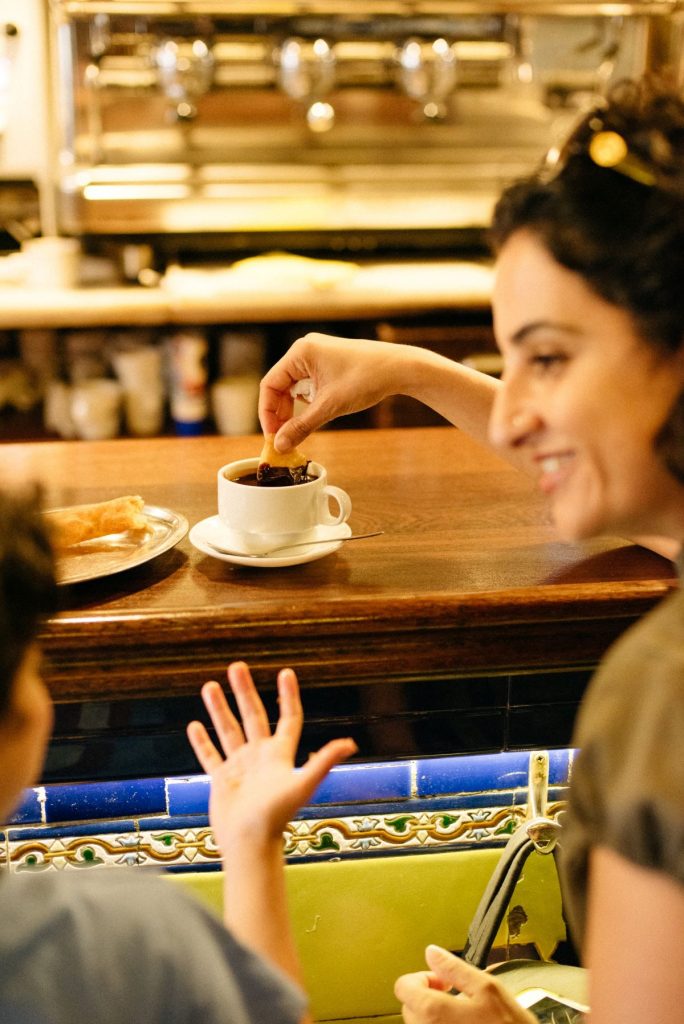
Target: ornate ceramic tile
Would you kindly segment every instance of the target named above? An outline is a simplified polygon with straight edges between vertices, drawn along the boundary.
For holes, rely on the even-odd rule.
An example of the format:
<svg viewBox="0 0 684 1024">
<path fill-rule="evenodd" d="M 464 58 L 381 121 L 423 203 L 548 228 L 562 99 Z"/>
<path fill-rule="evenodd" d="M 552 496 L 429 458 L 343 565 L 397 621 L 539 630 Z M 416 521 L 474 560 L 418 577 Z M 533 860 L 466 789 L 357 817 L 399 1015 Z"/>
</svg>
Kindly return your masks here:
<svg viewBox="0 0 684 1024">
<path fill-rule="evenodd" d="M 378 814 L 369 809 L 359 814 L 294 820 L 290 822 L 284 834 L 284 853 L 292 861 L 374 853 L 383 854 L 480 847 L 503 843 L 525 817 L 525 805 L 515 807 L 461 808 L 405 811 L 398 808 L 386 814 Z M 10 830 L 8 846 L 10 872 L 77 869 L 113 866 L 152 866 L 178 869 L 220 864 L 220 857 L 208 821 L 189 822 L 161 818 L 154 828 L 150 819 L 145 820 L 145 828 L 137 827 L 123 831 L 128 822 L 110 823 L 106 833 L 96 831 L 99 823 L 93 823 L 93 831 L 61 829 L 32 829 Z M 562 801 L 548 807 L 553 817 L 563 808 Z"/>
<path fill-rule="evenodd" d="M 526 813 L 528 752 L 341 766 L 333 771 L 306 808 L 289 824 L 284 835 L 284 852 L 291 861 L 310 859 L 468 848 L 503 843 Z M 219 867 L 220 859 L 207 818 L 209 781 L 205 775 L 187 777 L 119 780 L 103 783 L 52 785 L 28 790 L 0 845 L 0 870 L 19 871 L 74 870 L 111 866 L 153 866 L 175 870 Z M 550 753 L 549 813 L 556 813 L 562 805 L 572 763 L 572 750 L 557 750 Z"/>
<path fill-rule="evenodd" d="M 130 866 L 143 863 L 138 853 L 139 837 L 135 832 L 118 835 L 93 833 L 89 835 L 66 836 L 62 838 L 42 837 L 37 828 L 35 838 L 9 841 L 9 868 L 11 872 L 44 872 L 50 870 L 80 869 L 110 866 Z"/>
</svg>

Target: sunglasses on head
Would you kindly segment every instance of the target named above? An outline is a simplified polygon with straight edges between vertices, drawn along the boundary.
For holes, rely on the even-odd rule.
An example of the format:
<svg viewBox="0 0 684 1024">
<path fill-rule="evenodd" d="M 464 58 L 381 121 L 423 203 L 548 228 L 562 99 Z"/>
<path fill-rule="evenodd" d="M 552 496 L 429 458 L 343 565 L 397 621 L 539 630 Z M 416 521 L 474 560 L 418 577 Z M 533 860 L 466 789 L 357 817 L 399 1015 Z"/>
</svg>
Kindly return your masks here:
<svg viewBox="0 0 684 1024">
<path fill-rule="evenodd" d="M 662 132 L 655 128 L 640 130 L 638 144 L 628 137 L 626 132 L 617 130 L 606 123 L 602 109 L 598 107 L 583 115 L 562 146 L 554 146 L 547 152 L 539 173 L 540 180 L 547 184 L 556 179 L 564 170 L 573 157 L 585 155 L 599 168 L 609 169 L 648 187 L 659 187 L 667 191 L 673 191 L 682 196 L 684 189 L 681 168 L 677 168 L 671 144 Z"/>
</svg>

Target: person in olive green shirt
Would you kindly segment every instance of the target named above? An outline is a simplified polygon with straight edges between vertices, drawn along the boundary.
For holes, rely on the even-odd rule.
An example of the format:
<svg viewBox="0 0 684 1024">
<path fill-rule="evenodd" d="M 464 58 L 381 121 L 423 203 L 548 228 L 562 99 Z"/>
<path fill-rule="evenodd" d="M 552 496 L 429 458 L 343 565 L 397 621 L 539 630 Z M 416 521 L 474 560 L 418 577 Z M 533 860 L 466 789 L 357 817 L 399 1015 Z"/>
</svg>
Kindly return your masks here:
<svg viewBox="0 0 684 1024">
<path fill-rule="evenodd" d="M 681 94 L 646 83 L 623 83 L 581 121 L 563 149 L 551 151 L 539 172 L 507 189 L 495 209 L 491 234 L 496 260 L 493 306 L 494 330 L 503 359 L 503 378 L 499 381 L 422 348 L 309 334 L 300 340 L 265 374 L 260 391 L 260 421 L 280 451 L 303 443 L 308 434 L 336 416 L 362 410 L 392 394 L 406 394 L 425 403 L 536 477 L 562 540 L 579 540 L 603 533 L 640 539 L 668 557 L 676 557 L 684 539 L 684 103 Z M 684 950 L 684 598 L 677 593 L 621 639 L 592 681 L 579 716 L 575 744 L 581 748 L 574 766 L 562 843 L 565 905 L 589 973 L 592 1024 L 653 1024 L 680 1019 L 684 1002 L 684 975 L 679 966 Z M 533 1021 L 533 1016 L 513 1002 L 496 979 L 438 948 L 427 948 L 428 970 L 399 978 L 395 988 L 407 1024 L 489 1024 Z M 307 394 L 309 406 L 293 408 L 293 393 Z"/>
</svg>

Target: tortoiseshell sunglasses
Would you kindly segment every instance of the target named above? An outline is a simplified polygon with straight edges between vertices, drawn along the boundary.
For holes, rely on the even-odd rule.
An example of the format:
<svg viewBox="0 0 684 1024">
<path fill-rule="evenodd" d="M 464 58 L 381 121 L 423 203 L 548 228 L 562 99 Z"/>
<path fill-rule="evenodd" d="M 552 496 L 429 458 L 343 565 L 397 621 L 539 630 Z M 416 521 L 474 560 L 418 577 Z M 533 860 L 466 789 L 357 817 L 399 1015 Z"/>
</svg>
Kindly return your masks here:
<svg viewBox="0 0 684 1024">
<path fill-rule="evenodd" d="M 562 146 L 553 146 L 547 153 L 538 174 L 541 181 L 549 183 L 559 176 L 573 157 L 586 154 L 597 167 L 610 169 L 648 187 L 658 187 L 684 197 L 684 168 L 677 165 L 670 142 L 656 127 L 646 131 L 640 130 L 638 143 L 628 138 L 627 132 L 618 130 L 606 123 L 601 107 L 596 107 L 583 115 Z"/>
</svg>

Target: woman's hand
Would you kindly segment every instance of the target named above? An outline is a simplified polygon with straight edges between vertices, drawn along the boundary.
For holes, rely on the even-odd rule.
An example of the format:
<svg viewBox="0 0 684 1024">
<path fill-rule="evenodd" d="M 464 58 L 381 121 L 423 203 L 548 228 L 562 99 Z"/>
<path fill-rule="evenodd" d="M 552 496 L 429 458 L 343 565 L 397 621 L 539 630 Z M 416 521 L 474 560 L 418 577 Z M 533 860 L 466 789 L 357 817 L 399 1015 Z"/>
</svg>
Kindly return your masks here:
<svg viewBox="0 0 684 1024">
<path fill-rule="evenodd" d="M 378 341 L 341 338 L 312 333 L 296 341 L 280 360 L 266 373 L 260 385 L 259 416 L 264 434 L 274 434 L 276 450 L 286 452 L 299 445 L 311 433 L 336 417 L 364 410 L 393 395 L 406 395 L 428 406 L 488 446 L 488 422 L 493 402 L 502 382 L 423 347 Z M 312 397 L 307 407 L 293 417 L 294 400 L 290 391 L 294 385 L 305 380 L 312 381 Z M 510 461 L 521 458 L 513 454 Z"/>
<path fill-rule="evenodd" d="M 394 991 L 402 1006 L 402 1014 L 406 1024 L 536 1024 L 536 1018 L 521 1006 L 494 976 L 478 969 L 440 947 L 430 945 L 426 950 L 426 963 L 431 970 L 403 975 L 396 981 Z M 458 996 L 450 994 L 451 989 L 458 989 Z"/>
<path fill-rule="evenodd" d="M 310 433 L 337 417 L 367 409 L 395 391 L 402 363 L 401 354 L 407 347 L 385 342 L 342 338 L 312 333 L 296 341 L 285 354 L 265 375 L 260 385 L 259 416 L 264 433 L 276 435 L 275 444 L 278 451 L 287 451 L 301 443 Z M 293 418 L 293 399 L 290 388 L 302 380 L 312 380 L 313 398 L 305 411 Z"/>
<path fill-rule="evenodd" d="M 229 684 L 237 702 L 242 722 L 242 726 L 232 713 L 219 682 L 207 682 L 202 689 L 202 696 L 225 757 L 216 748 L 202 723 L 195 721 L 188 725 L 187 734 L 192 747 L 205 773 L 211 777 L 210 819 L 217 843 L 225 857 L 231 843 L 266 845 L 274 841 L 282 846 L 282 832 L 299 808 L 307 802 L 331 768 L 357 750 L 352 739 L 334 739 L 316 752 L 301 769 L 294 771 L 294 761 L 303 723 L 303 716 L 296 674 L 290 669 L 282 669 L 277 676 L 280 715 L 275 732 L 271 732 L 265 710 L 246 663 L 236 662 L 229 666 L 227 672 Z"/>
</svg>

